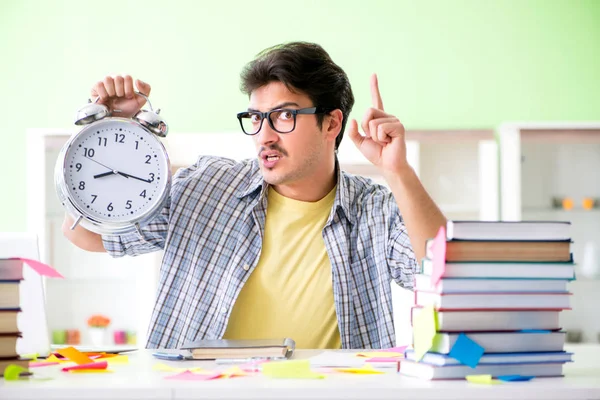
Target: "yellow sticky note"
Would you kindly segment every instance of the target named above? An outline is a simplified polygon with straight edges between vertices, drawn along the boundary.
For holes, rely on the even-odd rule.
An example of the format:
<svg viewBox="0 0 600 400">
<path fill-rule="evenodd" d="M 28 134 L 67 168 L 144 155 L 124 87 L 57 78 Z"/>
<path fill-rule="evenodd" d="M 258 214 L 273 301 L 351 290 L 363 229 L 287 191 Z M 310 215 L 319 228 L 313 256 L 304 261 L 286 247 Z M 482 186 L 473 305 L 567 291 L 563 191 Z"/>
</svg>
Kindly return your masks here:
<svg viewBox="0 0 600 400">
<path fill-rule="evenodd" d="M 54 363 L 56 362 L 61 363 L 65 363 L 72 362 L 71 360 L 67 359 L 60 359 L 53 354 L 52 354 L 44 360 L 40 361 L 43 362 Z"/>
<path fill-rule="evenodd" d="M 499 384 L 502 382 L 495 380 L 492 379 L 492 375 L 469 375 L 465 377 L 467 381 L 472 383 L 483 384 L 491 385 L 495 384 Z"/>
<path fill-rule="evenodd" d="M 373 366 L 367 363 L 363 367 L 357 368 L 335 368 L 333 369 L 339 372 L 357 374 L 383 374 L 384 372 L 376 370 Z"/>
<path fill-rule="evenodd" d="M 235 377 L 244 376 L 248 375 L 248 373 L 244 371 L 238 366 L 233 366 L 233 367 L 226 369 L 228 370 L 223 371 L 223 377 L 228 378 Z"/>
<path fill-rule="evenodd" d="M 109 364 L 128 364 L 128 356 L 126 355 L 118 355 L 114 357 L 105 358 L 101 358 L 103 362 L 104 361 L 105 361 Z"/>
<path fill-rule="evenodd" d="M 437 328 L 437 314 L 432 304 L 422 309 L 413 320 L 413 342 L 416 359 L 419 362 L 427 352 L 431 349 Z"/>
<path fill-rule="evenodd" d="M 358 353 L 355 355 L 359 357 L 374 358 L 388 358 L 403 357 L 403 353 L 393 352 L 360 352 L 362 353 Z"/>
<path fill-rule="evenodd" d="M 89 363 L 93 363 L 94 361 L 86 355 L 79 351 L 73 347 L 66 347 L 68 348 L 63 348 L 57 351 L 61 355 L 65 357 L 79 365 Z"/>
<path fill-rule="evenodd" d="M 261 365 L 263 374 L 272 378 L 281 378 L 304 379 L 323 379 L 325 376 L 321 374 L 315 373 L 310 370 L 310 360 L 288 360 L 290 361 L 272 362 L 265 363 Z"/>
<path fill-rule="evenodd" d="M 4 379 L 8 381 L 18 380 L 20 378 L 20 374 L 24 372 L 28 372 L 28 369 L 15 364 L 9 364 L 4 370 Z"/>
</svg>

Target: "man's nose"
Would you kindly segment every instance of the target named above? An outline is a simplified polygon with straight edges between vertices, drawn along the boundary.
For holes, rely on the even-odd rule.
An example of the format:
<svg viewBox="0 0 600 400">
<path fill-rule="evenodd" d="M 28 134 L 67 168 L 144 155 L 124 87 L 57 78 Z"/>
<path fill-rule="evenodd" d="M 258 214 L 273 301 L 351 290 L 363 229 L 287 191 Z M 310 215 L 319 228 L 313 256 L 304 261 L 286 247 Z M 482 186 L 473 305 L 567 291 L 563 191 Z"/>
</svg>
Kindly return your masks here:
<svg viewBox="0 0 600 400">
<path fill-rule="evenodd" d="M 261 129 L 257 135 L 258 142 L 262 145 L 273 143 L 279 141 L 279 135 L 270 125 L 267 120 L 265 120 Z"/>
</svg>

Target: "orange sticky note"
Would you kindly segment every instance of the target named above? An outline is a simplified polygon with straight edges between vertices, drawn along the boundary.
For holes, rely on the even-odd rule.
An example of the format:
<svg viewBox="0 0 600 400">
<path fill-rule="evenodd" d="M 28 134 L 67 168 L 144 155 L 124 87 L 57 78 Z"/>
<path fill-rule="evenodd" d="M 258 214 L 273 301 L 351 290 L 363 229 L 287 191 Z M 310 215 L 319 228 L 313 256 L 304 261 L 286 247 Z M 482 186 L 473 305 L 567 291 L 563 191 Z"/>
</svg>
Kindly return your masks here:
<svg viewBox="0 0 600 400">
<path fill-rule="evenodd" d="M 87 364 L 95 362 L 86 355 L 79 351 L 73 347 L 68 347 L 56 351 L 61 355 L 78 364 Z"/>
<path fill-rule="evenodd" d="M 444 226 L 441 226 L 434 240 L 432 245 L 433 259 L 433 267 L 431 279 L 431 286 L 437 285 L 445 271 L 446 257 L 446 231 Z"/>
</svg>

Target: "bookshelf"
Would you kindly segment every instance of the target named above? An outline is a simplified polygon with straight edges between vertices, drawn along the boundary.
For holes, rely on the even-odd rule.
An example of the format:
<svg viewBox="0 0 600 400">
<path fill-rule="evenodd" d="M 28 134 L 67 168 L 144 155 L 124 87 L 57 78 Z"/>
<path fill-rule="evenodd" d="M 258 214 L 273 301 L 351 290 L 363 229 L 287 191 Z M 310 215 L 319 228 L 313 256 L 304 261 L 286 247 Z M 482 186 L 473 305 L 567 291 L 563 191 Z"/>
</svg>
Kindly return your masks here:
<svg viewBox="0 0 600 400">
<path fill-rule="evenodd" d="M 572 222 L 572 249 L 576 267 L 577 279 L 569 285 L 574 294 L 572 300 L 573 309 L 562 313 L 561 317 L 564 329 L 582 332 L 583 341 L 597 342 L 600 331 L 600 323 L 595 305 L 600 304 L 600 209 L 597 202 L 591 209 L 586 209 L 583 204 L 585 197 L 594 202 L 600 198 L 600 182 L 595 175 L 600 168 L 600 122 L 558 122 L 554 123 L 513 122 L 502 124 L 498 129 L 500 152 L 501 219 L 509 221 L 524 220 L 566 220 Z M 570 209 L 569 199 L 573 203 Z"/>
<path fill-rule="evenodd" d="M 72 245 L 62 235 L 63 209 L 56 198 L 53 179 L 54 164 L 61 147 L 76 130 L 60 129 L 28 129 L 27 134 L 27 229 L 39 235 L 41 259 L 51 264 L 67 278 L 63 281 L 47 281 L 46 286 L 49 330 L 62 329 L 80 329 L 82 336 L 82 345 L 89 345 L 85 322 L 91 314 L 102 313 L 112 317 L 111 329 L 137 331 L 138 344 L 144 346 L 146 339 L 146 331 L 154 303 L 162 252 L 136 257 L 112 258 L 106 254 L 85 252 Z M 407 132 L 407 152 L 409 161 L 434 199 L 449 218 L 495 220 L 499 219 L 499 198 L 498 149 L 492 130 L 416 130 Z M 201 153 L 240 159 L 256 156 L 252 140 L 237 132 L 218 132 L 214 133 L 171 133 L 163 142 L 169 154 L 173 170 L 193 164 Z M 349 139 L 345 138 L 340 147 L 338 155 L 343 170 L 369 177 L 379 183 L 386 184 L 376 169 L 366 160 Z M 411 342 L 410 319 L 410 307 L 413 302 L 413 293 L 392 285 L 392 291 L 398 343 L 405 344 Z"/>
</svg>

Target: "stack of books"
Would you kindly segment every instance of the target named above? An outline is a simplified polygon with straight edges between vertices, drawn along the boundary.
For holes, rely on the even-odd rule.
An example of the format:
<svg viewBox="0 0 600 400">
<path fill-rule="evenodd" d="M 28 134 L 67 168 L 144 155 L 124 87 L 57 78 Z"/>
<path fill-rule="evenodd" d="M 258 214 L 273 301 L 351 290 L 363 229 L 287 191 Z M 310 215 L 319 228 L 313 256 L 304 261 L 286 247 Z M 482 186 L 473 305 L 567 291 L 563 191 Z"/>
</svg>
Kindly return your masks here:
<svg viewBox="0 0 600 400">
<path fill-rule="evenodd" d="M 407 351 L 399 373 L 426 379 L 463 379 L 470 375 L 515 376 L 539 377 L 544 376 L 562 376 L 563 363 L 570 361 L 572 354 L 563 351 L 566 333 L 560 330 L 559 313 L 570 308 L 570 293 L 566 287 L 574 277 L 574 266 L 571 250 L 570 223 L 549 221 L 499 222 L 466 221 L 449 221 L 446 227 L 442 227 L 436 238 L 428 241 L 427 250 L 420 273 L 415 276 L 415 305 L 412 310 L 413 338 L 413 349 Z"/>
<path fill-rule="evenodd" d="M 18 325 L 18 315 L 21 311 L 20 304 L 20 284 L 23 279 L 23 262 L 18 259 L 0 259 L 0 375 L 3 375 L 5 369 L 8 365 L 15 364 L 27 369 L 29 360 L 20 358 L 17 349 L 17 340 L 21 335 Z"/>
</svg>

